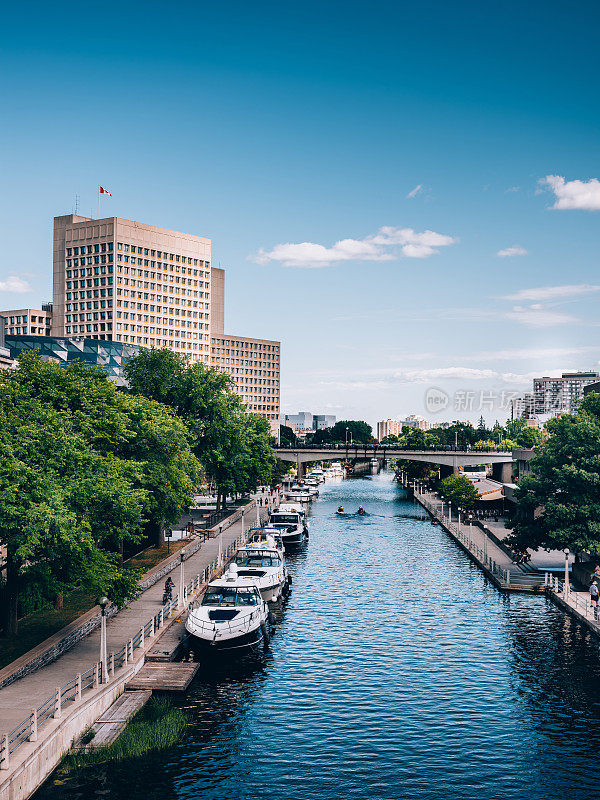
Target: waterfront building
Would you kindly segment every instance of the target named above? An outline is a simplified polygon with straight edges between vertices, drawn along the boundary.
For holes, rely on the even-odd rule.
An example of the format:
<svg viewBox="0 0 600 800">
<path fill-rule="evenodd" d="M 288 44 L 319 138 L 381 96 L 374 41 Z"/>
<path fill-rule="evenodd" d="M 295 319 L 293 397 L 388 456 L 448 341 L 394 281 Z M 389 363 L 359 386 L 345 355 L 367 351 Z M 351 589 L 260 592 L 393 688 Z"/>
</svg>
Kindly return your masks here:
<svg viewBox="0 0 600 800">
<path fill-rule="evenodd" d="M 205 238 L 115 217 L 93 219 L 71 214 L 54 218 L 52 335 L 111 341 L 146 347 L 168 348 L 189 357 L 190 361 L 210 363 L 210 319 L 211 239 Z"/>
<path fill-rule="evenodd" d="M 233 387 L 248 411 L 265 416 L 269 423 L 272 435 L 279 441 L 280 391 L 280 353 L 281 345 L 279 341 L 262 339 L 225 333 L 224 292 L 225 270 L 212 267 L 211 272 L 211 324 L 210 365 L 230 375 L 233 381 Z"/>
<path fill-rule="evenodd" d="M 86 339 L 63 337 L 10 335 L 5 338 L 6 347 L 13 364 L 18 360 L 21 354 L 25 351 L 37 350 L 43 360 L 55 361 L 65 368 L 70 362 L 78 360 L 85 366 L 99 366 L 106 371 L 113 382 L 120 386 L 127 386 L 126 382 L 123 376 L 123 367 L 129 357 L 137 353 L 139 349 L 138 345 L 95 339 Z"/>
<path fill-rule="evenodd" d="M 321 430 L 332 427 L 336 424 L 336 415 L 317 414 L 313 416 L 313 430 Z"/>
<path fill-rule="evenodd" d="M 299 435 L 306 434 L 319 430 L 332 427 L 336 424 L 336 415 L 314 414 L 311 412 L 301 411 L 296 414 L 287 414 L 281 417 L 281 424 L 289 426 Z"/>
<path fill-rule="evenodd" d="M 600 376 L 599 371 L 582 371 L 578 372 L 564 372 L 559 378 L 546 376 L 533 379 L 533 391 L 513 400 L 511 406 L 512 418 L 536 419 L 542 423 L 552 417 L 575 412 L 585 392 L 585 388 L 599 382 Z"/>
<path fill-rule="evenodd" d="M 0 312 L 5 324 L 5 331 L 7 335 L 36 335 L 49 336 L 51 333 L 52 311 L 52 304 L 44 304 L 41 309 L 34 309 L 30 308 L 20 309 L 13 309 Z"/>
</svg>

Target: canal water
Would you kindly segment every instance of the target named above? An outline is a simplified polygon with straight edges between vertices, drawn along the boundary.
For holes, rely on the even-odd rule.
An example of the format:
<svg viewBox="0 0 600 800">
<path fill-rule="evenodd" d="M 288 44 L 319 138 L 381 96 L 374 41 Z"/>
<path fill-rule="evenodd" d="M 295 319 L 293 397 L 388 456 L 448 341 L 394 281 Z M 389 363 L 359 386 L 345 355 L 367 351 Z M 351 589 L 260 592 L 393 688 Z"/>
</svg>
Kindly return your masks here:
<svg viewBox="0 0 600 800">
<path fill-rule="evenodd" d="M 271 651 L 262 661 L 218 669 L 206 668 L 182 703 L 191 719 L 184 739 L 165 754 L 83 771 L 59 785 L 50 778 L 35 800 L 79 799 L 132 800 L 187 798 L 278 800 L 399 800 L 480 799 L 580 800 L 600 797 L 600 656 L 598 643 L 543 597 L 500 594 L 441 530 L 393 483 L 389 474 L 326 484 L 312 510 L 310 544 L 289 560 L 294 590 L 282 613 Z M 370 516 L 339 518 L 334 513 L 340 502 L 348 512 L 364 505 Z"/>
</svg>

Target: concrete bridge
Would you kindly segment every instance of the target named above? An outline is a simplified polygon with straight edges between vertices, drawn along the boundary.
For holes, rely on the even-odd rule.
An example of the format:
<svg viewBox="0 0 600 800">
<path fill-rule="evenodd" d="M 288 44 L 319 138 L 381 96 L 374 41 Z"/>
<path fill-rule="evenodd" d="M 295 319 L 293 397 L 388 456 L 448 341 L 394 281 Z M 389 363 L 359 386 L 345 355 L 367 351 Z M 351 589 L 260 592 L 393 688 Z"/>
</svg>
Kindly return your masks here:
<svg viewBox="0 0 600 800">
<path fill-rule="evenodd" d="M 388 445 L 378 445 L 348 444 L 348 445 L 304 447 L 279 447 L 274 451 L 281 460 L 296 463 L 299 477 L 304 475 L 304 466 L 307 462 L 340 460 L 353 462 L 375 458 L 381 461 L 392 459 L 399 459 L 424 462 L 438 465 L 445 468 L 444 472 L 457 474 L 460 467 L 475 466 L 482 464 L 492 464 L 495 478 L 502 482 L 511 482 L 513 457 L 512 451 L 439 449 L 408 450 Z"/>
</svg>

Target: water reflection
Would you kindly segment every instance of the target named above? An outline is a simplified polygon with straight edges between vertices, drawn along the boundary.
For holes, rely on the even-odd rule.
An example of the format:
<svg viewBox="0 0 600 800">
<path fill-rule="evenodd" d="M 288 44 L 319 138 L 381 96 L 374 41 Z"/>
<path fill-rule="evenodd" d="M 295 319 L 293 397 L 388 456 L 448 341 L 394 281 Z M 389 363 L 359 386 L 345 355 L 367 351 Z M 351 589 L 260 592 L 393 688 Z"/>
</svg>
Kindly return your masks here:
<svg viewBox="0 0 600 800">
<path fill-rule="evenodd" d="M 326 486 L 313 510 L 310 543 L 289 559 L 294 591 L 283 608 L 271 651 L 259 659 L 227 666 L 205 664 L 184 704 L 191 716 L 186 738 L 168 753 L 78 777 L 58 788 L 49 783 L 39 794 L 46 800 L 95 794 L 108 798 L 241 798 L 303 800 L 438 798 L 448 796 L 456 800 L 579 799 L 599 796 L 600 708 L 598 643 L 541 596 L 499 594 L 439 527 L 432 526 L 386 475 Z M 370 517 L 336 517 L 338 504 L 350 509 L 363 505 Z"/>
</svg>

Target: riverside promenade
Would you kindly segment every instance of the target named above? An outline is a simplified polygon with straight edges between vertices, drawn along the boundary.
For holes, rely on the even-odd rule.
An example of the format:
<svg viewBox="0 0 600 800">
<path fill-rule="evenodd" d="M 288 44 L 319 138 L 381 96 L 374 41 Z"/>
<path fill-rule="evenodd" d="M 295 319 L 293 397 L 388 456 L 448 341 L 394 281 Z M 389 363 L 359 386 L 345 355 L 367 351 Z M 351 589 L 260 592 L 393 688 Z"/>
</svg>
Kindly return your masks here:
<svg viewBox="0 0 600 800">
<path fill-rule="evenodd" d="M 450 504 L 432 493 L 425 491 L 417 484 L 411 484 L 409 488 L 413 491 L 413 496 L 442 526 L 497 587 L 504 591 L 523 592 L 542 591 L 548 579 L 542 575 L 533 573 L 514 563 L 507 550 L 498 539 L 477 525 L 462 519 L 460 513 L 452 513 Z"/>
<path fill-rule="evenodd" d="M 0 690 L 0 800 L 24 800 L 33 793 L 57 765 L 76 739 L 100 716 L 125 689 L 125 685 L 144 664 L 146 653 L 156 648 L 157 638 L 168 629 L 184 606 L 202 591 L 205 584 L 251 528 L 268 516 L 270 504 L 278 502 L 278 496 L 271 495 L 267 504 L 264 492 L 259 506 L 254 499 L 244 510 L 243 521 L 239 511 L 211 530 L 211 536 L 184 563 L 184 581 L 177 560 L 173 574 L 177 595 L 164 609 L 162 603 L 164 581 L 159 581 L 145 590 L 141 596 L 107 620 L 108 669 L 103 681 L 100 661 L 100 629 L 97 628 L 54 661 L 14 681 Z M 184 603 L 179 602 L 180 587 L 184 584 Z"/>
</svg>

